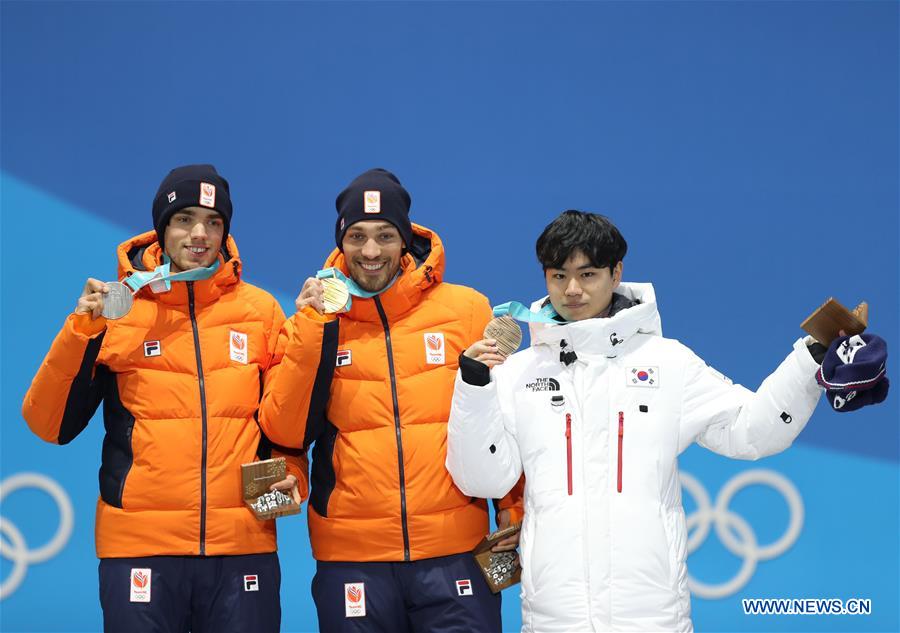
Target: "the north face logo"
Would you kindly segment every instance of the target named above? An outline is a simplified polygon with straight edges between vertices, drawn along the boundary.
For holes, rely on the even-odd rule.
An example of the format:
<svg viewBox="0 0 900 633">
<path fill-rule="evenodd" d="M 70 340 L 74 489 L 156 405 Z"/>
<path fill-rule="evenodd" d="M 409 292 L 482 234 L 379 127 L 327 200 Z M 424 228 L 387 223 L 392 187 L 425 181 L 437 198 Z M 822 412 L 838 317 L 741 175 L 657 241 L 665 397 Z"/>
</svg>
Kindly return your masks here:
<svg viewBox="0 0 900 633">
<path fill-rule="evenodd" d="M 534 392 L 547 391 L 560 391 L 560 384 L 555 378 L 549 377 L 540 377 L 525 385 L 526 389 Z"/>
</svg>

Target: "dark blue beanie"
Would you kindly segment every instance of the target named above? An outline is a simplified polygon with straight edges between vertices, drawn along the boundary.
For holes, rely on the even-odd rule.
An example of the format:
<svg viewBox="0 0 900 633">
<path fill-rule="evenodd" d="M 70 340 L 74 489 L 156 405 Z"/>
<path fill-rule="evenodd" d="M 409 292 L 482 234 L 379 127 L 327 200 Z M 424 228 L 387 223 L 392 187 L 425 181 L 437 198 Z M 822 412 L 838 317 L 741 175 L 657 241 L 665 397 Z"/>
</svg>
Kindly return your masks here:
<svg viewBox="0 0 900 633">
<path fill-rule="evenodd" d="M 830 404 L 836 411 L 843 412 L 855 410 L 867 405 L 881 403 L 888 394 L 889 382 L 886 376 L 887 347 L 885 341 L 876 334 L 863 334 L 840 337 L 831 342 L 816 376 L 818 383 L 826 389 L 826 396 Z"/>
<path fill-rule="evenodd" d="M 412 228 L 409 216 L 411 201 L 409 194 L 394 174 L 384 169 L 376 168 L 365 172 L 357 177 L 337 196 L 336 205 L 338 216 L 335 229 L 336 246 L 341 249 L 344 235 L 349 227 L 356 222 L 368 220 L 383 220 L 391 223 L 397 228 L 408 250 L 412 240 Z"/>
<path fill-rule="evenodd" d="M 205 164 L 197 164 L 178 167 L 170 171 L 160 185 L 154 200 L 152 210 L 153 221 L 160 245 L 164 245 L 165 230 L 171 217 L 179 210 L 189 207 L 203 207 L 215 210 L 222 216 L 224 224 L 223 247 L 228 236 L 232 214 L 232 204 L 230 198 L 229 184 L 226 179 L 220 176 L 213 165 Z"/>
</svg>

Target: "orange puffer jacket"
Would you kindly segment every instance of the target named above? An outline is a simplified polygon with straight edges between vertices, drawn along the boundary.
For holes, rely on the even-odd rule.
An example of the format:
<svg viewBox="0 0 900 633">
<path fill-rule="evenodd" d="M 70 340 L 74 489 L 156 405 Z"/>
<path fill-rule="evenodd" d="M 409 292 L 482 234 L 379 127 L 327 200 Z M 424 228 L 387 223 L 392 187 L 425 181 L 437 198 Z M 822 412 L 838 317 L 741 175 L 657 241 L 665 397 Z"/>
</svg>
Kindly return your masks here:
<svg viewBox="0 0 900 633">
<path fill-rule="evenodd" d="M 391 287 L 372 299 L 353 298 L 351 310 L 339 316 L 321 316 L 307 307 L 285 322 L 278 340 L 275 365 L 267 376 L 259 421 L 266 434 L 280 444 L 307 449 L 314 442 L 308 524 L 314 558 L 324 561 L 409 561 L 470 551 L 489 529 L 486 501 L 466 496 L 455 486 L 445 467 L 448 420 L 459 354 L 481 337 L 492 312 L 486 298 L 472 289 L 440 282 L 444 271 L 444 249 L 436 233 L 414 224 L 414 244 L 401 261 L 402 273 Z M 513 521 L 521 520 L 521 486 L 499 504 L 510 509 Z M 335 250 L 325 263 L 348 273 L 343 254 Z"/>
<path fill-rule="evenodd" d="M 255 419 L 265 370 L 269 367 L 284 314 L 272 295 L 240 280 L 241 266 L 235 242 L 229 237 L 217 271 L 209 280 L 172 283 L 171 291 L 155 294 L 147 287 L 138 292 L 129 315 L 114 321 L 83 314 L 70 315 L 52 345 L 25 398 L 22 412 L 32 431 L 48 442 L 66 444 L 82 431 L 103 399 L 105 429 L 96 520 L 96 545 L 99 558 L 163 555 L 232 555 L 276 551 L 274 520 L 258 521 L 242 502 L 240 464 L 271 456 L 271 445 L 261 434 Z M 123 243 L 118 249 L 119 279 L 137 270 L 153 270 L 160 262 L 162 253 L 153 230 Z M 289 470 L 300 477 L 304 493 L 306 482 L 296 457 L 291 457 Z"/>
</svg>

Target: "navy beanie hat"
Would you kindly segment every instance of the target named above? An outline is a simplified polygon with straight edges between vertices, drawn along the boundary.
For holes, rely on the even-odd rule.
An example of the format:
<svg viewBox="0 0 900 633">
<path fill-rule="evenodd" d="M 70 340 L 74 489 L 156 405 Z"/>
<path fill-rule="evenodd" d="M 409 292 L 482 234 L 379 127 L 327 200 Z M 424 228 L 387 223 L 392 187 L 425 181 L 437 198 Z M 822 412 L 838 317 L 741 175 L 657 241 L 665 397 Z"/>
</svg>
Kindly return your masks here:
<svg viewBox="0 0 900 633">
<path fill-rule="evenodd" d="M 337 196 L 336 205 L 338 216 L 335 231 L 336 246 L 342 250 L 342 240 L 348 228 L 356 222 L 367 220 L 382 220 L 392 223 L 398 230 L 408 250 L 412 240 L 412 227 L 409 217 L 411 202 L 409 194 L 394 174 L 384 169 L 376 168 L 365 172 L 357 177 Z"/>
<path fill-rule="evenodd" d="M 832 408 L 840 412 L 853 411 L 867 405 L 881 403 L 886 397 L 890 388 L 886 373 L 887 347 L 885 341 L 877 335 L 869 334 L 838 337 L 831 344 L 816 375 L 817 382 L 826 389 L 826 396 Z"/>
<path fill-rule="evenodd" d="M 229 185 L 226 179 L 219 175 L 213 165 L 204 164 L 182 166 L 171 170 L 161 183 L 155 196 L 152 209 L 153 223 L 160 245 L 164 245 L 165 230 L 172 215 L 182 209 L 189 207 L 203 207 L 215 210 L 223 217 L 224 225 L 223 246 L 228 236 L 232 214 Z"/>
</svg>

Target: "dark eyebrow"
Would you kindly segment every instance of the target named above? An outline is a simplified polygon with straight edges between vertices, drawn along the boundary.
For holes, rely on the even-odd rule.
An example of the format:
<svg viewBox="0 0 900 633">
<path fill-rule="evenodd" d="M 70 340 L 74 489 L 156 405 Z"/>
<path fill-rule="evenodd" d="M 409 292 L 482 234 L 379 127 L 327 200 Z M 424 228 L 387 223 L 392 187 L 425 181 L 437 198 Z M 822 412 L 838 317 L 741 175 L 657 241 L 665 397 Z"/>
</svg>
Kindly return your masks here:
<svg viewBox="0 0 900 633">
<path fill-rule="evenodd" d="M 201 215 L 199 214 L 206 213 L 202 210 L 192 209 L 186 208 L 182 208 L 175 212 L 172 217 L 179 215 L 185 215 L 191 217 L 192 219 L 196 219 Z M 220 214 L 214 211 L 206 215 L 206 219 L 216 219 L 224 221 L 224 220 Z"/>
</svg>

